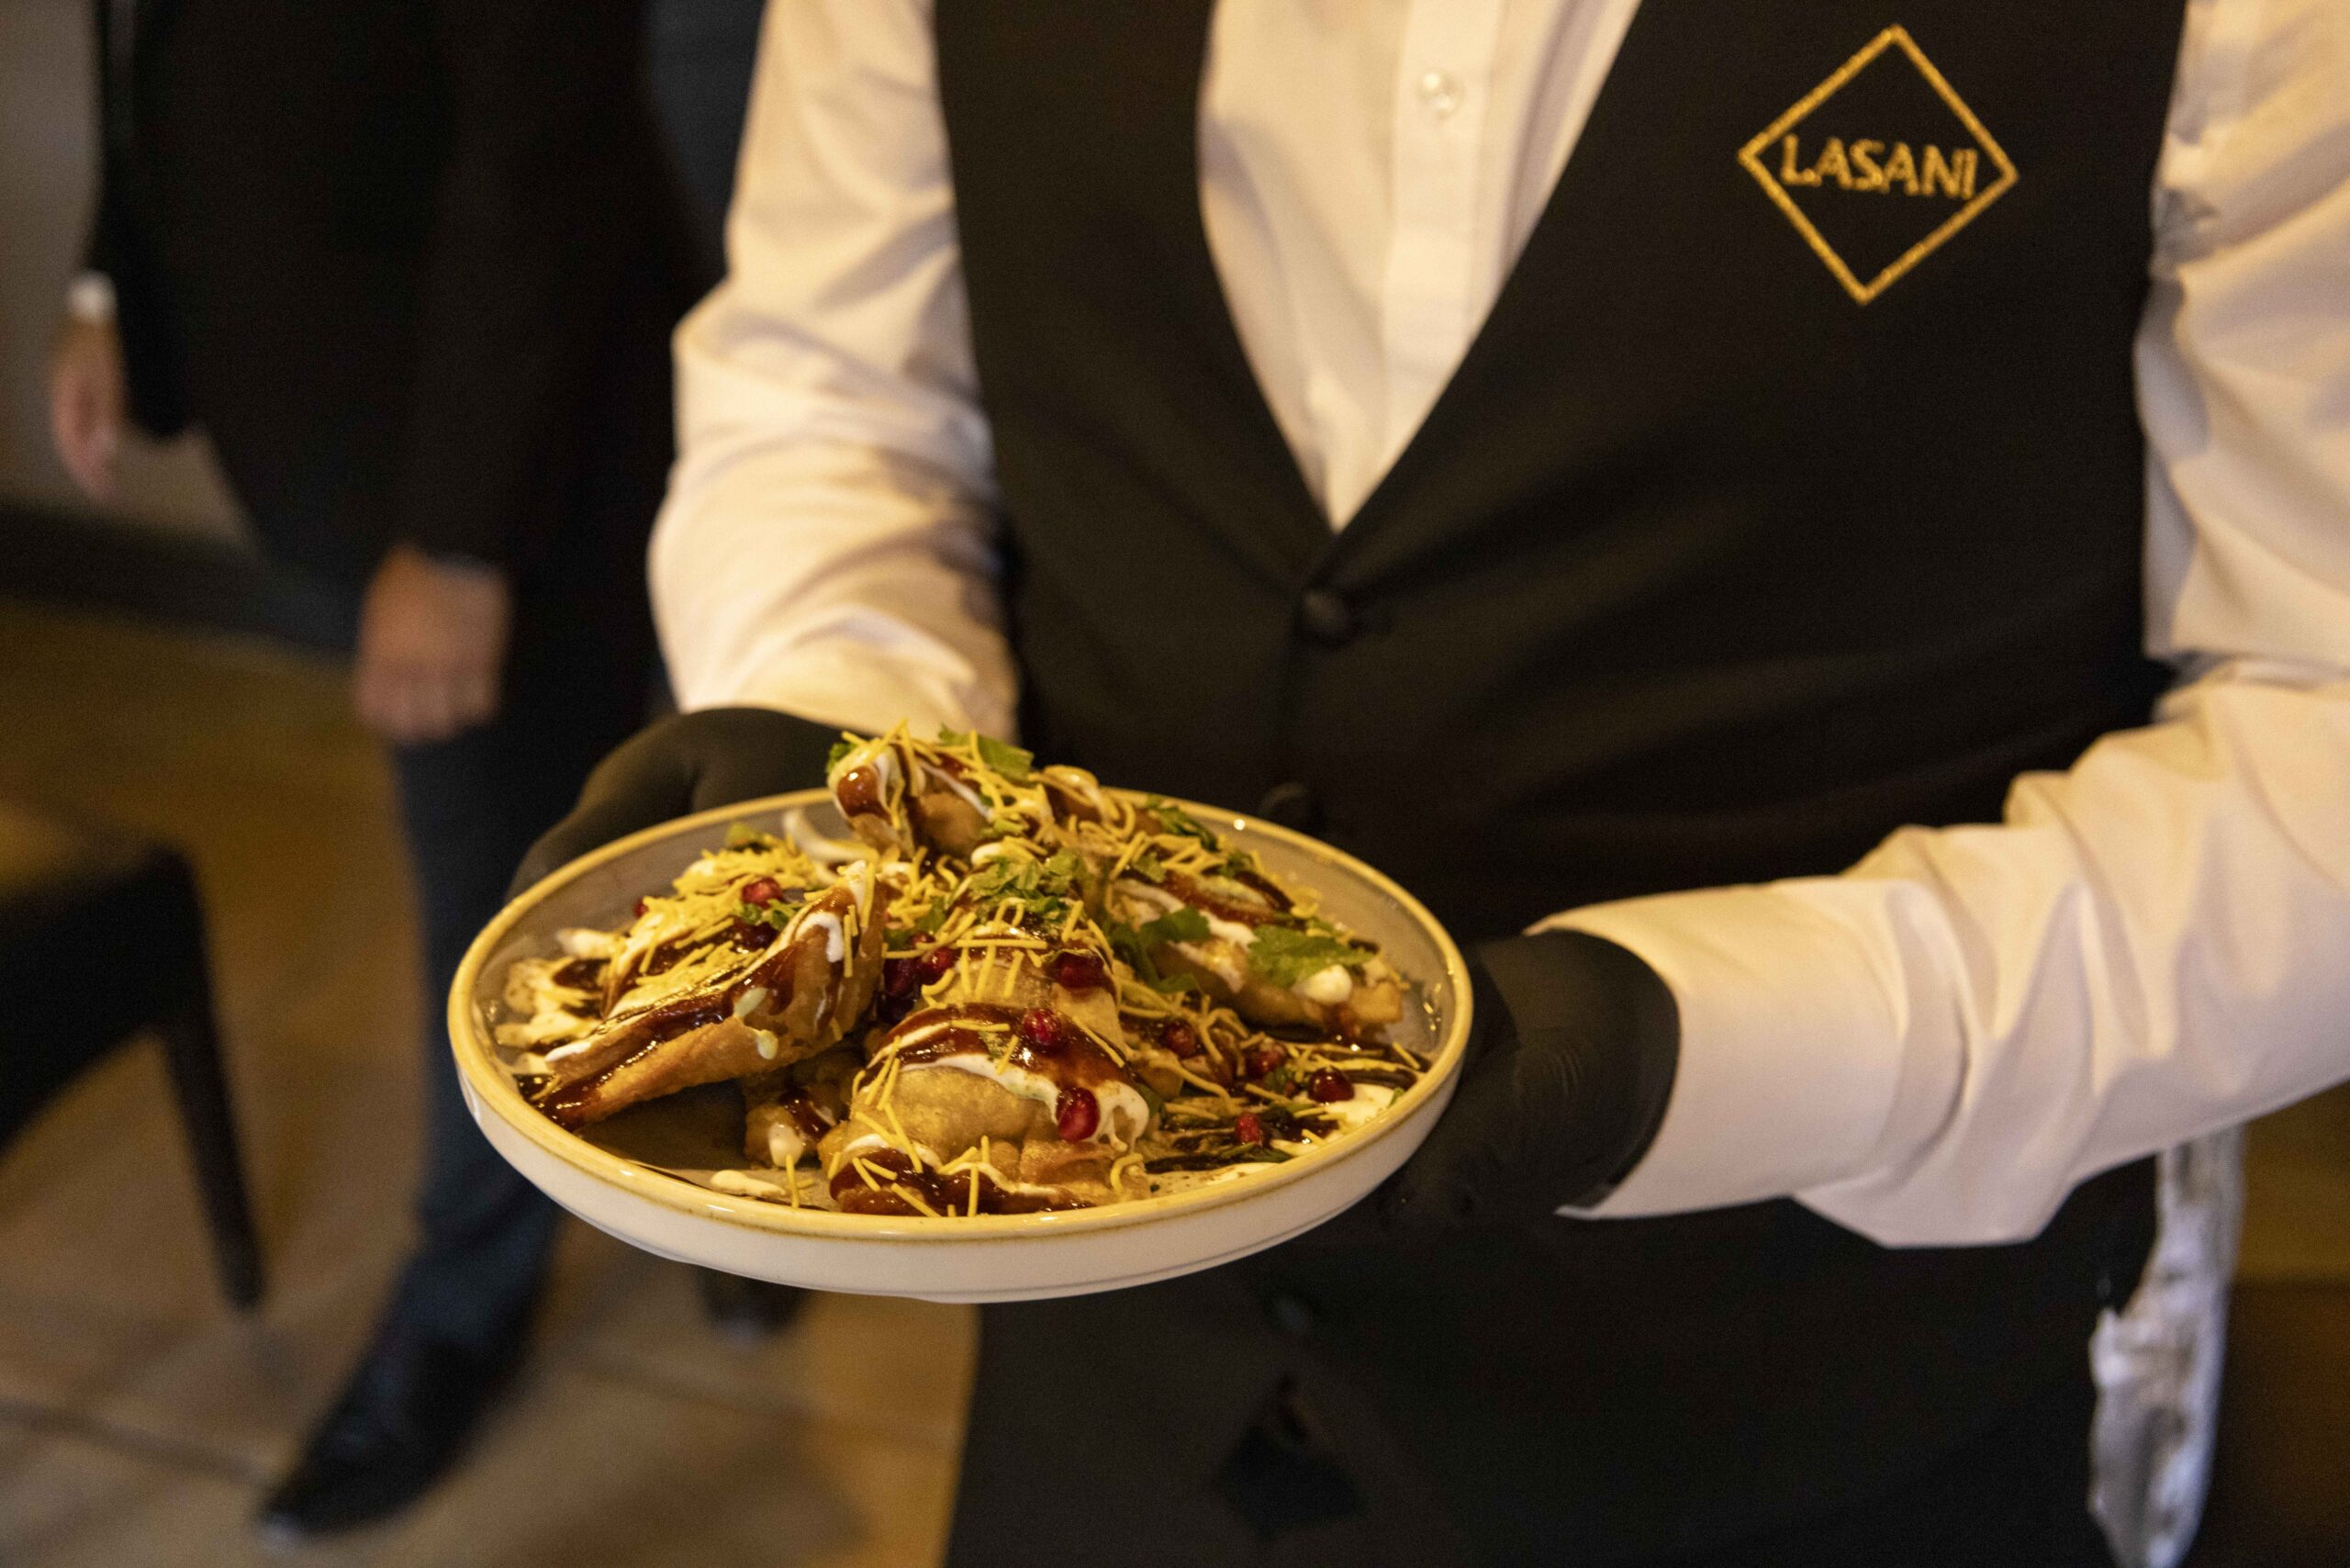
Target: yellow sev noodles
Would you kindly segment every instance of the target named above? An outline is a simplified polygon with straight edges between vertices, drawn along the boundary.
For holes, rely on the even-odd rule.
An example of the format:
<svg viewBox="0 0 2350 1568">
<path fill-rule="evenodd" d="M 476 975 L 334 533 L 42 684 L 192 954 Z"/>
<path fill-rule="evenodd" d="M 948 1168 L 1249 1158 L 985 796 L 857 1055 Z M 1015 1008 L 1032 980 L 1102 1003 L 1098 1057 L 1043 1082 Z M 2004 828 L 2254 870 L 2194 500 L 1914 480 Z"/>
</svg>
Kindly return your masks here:
<svg viewBox="0 0 2350 1568">
<path fill-rule="evenodd" d="M 901 723 L 874 741 L 856 740 L 834 772 L 867 766 L 881 777 L 880 805 L 901 843 L 886 852 L 870 848 L 840 930 L 851 947 L 874 919 L 877 888 L 890 890 L 883 948 L 899 958 L 947 950 L 953 962 L 905 1001 L 912 1011 L 968 1002 L 1024 1007 L 1054 995 L 1060 954 L 1090 953 L 1109 975 L 1120 1028 L 1064 1004 L 1054 1011 L 1132 1080 L 1147 1084 L 1153 1116 L 1139 1137 L 1107 1114 L 1088 1139 L 1102 1145 L 1102 1182 L 1116 1196 L 1169 1155 L 1230 1134 L 1248 1106 L 1279 1115 L 1286 1142 L 1311 1142 L 1337 1127 L 1305 1091 L 1314 1073 L 1367 1071 L 1389 1086 L 1418 1077 L 1425 1065 L 1399 1046 L 1267 1032 L 1179 975 L 1145 978 L 1113 939 L 1104 892 L 1118 881 L 1262 879 L 1252 858 L 1228 851 L 1212 832 L 1169 806 L 1104 790 L 1077 769 L 1034 767 L 972 734 L 918 742 Z M 867 1193 L 886 1193 L 924 1216 L 943 1217 L 913 1176 L 962 1175 L 966 1189 L 947 1211 L 979 1212 L 983 1179 L 1013 1186 L 1022 1157 L 1004 1161 L 985 1135 L 975 1148 L 934 1149 L 914 1137 L 895 1101 L 907 1064 L 876 1027 L 861 1043 L 868 1058 L 848 1080 L 845 1119 L 856 1134 L 833 1140 L 816 1161 L 828 1183 L 850 1172 Z M 830 877 L 786 842 L 757 834 L 758 844 L 713 852 L 681 879 L 676 894 L 645 900 L 647 929 L 692 950 L 667 972 L 693 979 L 711 965 L 741 918 L 741 890 L 760 874 L 814 887 Z M 912 825 L 917 781 L 945 778 L 982 813 L 985 839 L 968 859 L 923 842 Z M 983 1036 L 1008 1035 L 1006 1024 L 980 1015 L 956 1024 Z M 1303 893 L 1284 888 L 1279 919 L 1315 907 Z M 1198 1041 L 1181 1057 L 1162 1043 L 1179 1025 Z M 1268 1082 L 1248 1063 L 1270 1056 L 1283 1064 Z M 801 1204 L 797 1170 L 789 1173 L 789 1201 Z M 867 1159 L 878 1146 L 896 1160 Z"/>
</svg>

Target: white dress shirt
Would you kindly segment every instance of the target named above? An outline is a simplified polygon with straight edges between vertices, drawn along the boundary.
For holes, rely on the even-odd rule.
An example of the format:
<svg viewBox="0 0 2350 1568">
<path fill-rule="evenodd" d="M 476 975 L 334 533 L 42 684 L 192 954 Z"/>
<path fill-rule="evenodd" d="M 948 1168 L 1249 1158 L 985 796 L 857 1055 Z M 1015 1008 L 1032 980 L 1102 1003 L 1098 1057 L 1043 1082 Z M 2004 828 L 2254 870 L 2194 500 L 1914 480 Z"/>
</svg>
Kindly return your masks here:
<svg viewBox="0 0 2350 1568">
<path fill-rule="evenodd" d="M 2350 1078 L 2350 8 L 2336 0 L 2193 0 L 2152 203 L 2154 285 L 2136 350 L 2141 413 L 2149 439 L 2147 647 L 2183 675 L 2153 726 L 2103 740 L 2066 773 L 2019 779 L 2002 824 L 1900 832 L 1846 875 L 1638 899 L 1558 915 L 1639 952 L 1672 985 L 1684 1016 L 1683 1061 L 1655 1147 L 1599 1213 L 1651 1214 L 1785 1194 L 1886 1243 L 1984 1243 L 2033 1234 L 2081 1178 Z M 730 230 L 731 276 L 678 331 L 682 454 L 652 551 L 656 610 L 682 701 L 764 703 L 854 728 L 907 719 L 1010 734 L 1017 683 L 996 604 L 991 446 L 976 390 L 925 0 L 771 0 Z M 1334 527 L 1342 526 L 1415 431 L 1489 309 L 1578 137 L 1638 0 L 1225 0 L 1216 11 L 1201 108 L 1202 210 L 1239 334 L 1287 442 Z"/>
</svg>

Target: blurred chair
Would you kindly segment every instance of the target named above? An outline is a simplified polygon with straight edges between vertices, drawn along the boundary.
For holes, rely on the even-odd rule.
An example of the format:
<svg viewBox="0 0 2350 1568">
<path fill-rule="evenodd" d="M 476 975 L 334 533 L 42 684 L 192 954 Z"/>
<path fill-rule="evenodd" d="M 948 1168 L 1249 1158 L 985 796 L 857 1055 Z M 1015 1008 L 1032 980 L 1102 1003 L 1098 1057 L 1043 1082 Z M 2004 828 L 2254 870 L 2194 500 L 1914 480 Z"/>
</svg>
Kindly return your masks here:
<svg viewBox="0 0 2350 1568">
<path fill-rule="evenodd" d="M 0 801 L 0 1148 L 74 1077 L 133 1036 L 151 1032 L 162 1039 L 200 1187 L 221 1282 L 233 1304 L 250 1307 L 262 1294 L 262 1271 L 218 1047 L 201 909 L 190 868 L 176 851 L 125 834 L 82 830 Z"/>
</svg>

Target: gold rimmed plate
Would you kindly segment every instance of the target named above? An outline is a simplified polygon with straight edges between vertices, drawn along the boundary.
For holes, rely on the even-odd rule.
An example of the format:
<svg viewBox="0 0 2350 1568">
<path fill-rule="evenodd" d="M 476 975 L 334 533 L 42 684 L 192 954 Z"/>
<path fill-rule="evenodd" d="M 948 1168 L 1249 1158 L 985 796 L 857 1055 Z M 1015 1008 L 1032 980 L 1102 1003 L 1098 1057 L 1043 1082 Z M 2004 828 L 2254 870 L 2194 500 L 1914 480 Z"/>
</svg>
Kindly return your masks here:
<svg viewBox="0 0 2350 1568">
<path fill-rule="evenodd" d="M 553 955 L 560 929 L 625 925 L 637 898 L 660 890 L 737 822 L 784 834 L 796 815 L 821 835 L 846 835 L 827 792 L 810 790 L 683 817 L 614 842 L 560 868 L 514 900 L 476 939 L 460 968 L 449 999 L 449 1029 L 467 1103 L 493 1148 L 565 1208 L 619 1238 L 655 1253 L 736 1274 L 831 1291 L 966 1302 L 1032 1299 L 1119 1288 L 1201 1270 L 1274 1245 L 1337 1215 L 1397 1169 L 1425 1137 L 1450 1098 L 1469 1034 L 1470 988 L 1458 946 L 1420 903 L 1382 874 L 1335 848 L 1272 823 L 1190 802 L 1179 802 L 1291 884 L 1313 890 L 1326 914 L 1376 943 L 1411 987 L 1412 1002 L 1388 1036 L 1431 1064 L 1423 1079 L 1374 1118 L 1281 1164 L 1252 1167 L 1243 1175 L 1092 1209 L 962 1217 L 857 1215 L 789 1204 L 774 1172 L 716 1173 L 741 1166 L 739 1103 L 723 1086 L 637 1106 L 576 1134 L 558 1126 L 524 1101 L 506 1056 L 492 1043 L 506 973 L 515 959 Z M 764 1181 L 776 1196 L 749 1195 Z"/>
</svg>

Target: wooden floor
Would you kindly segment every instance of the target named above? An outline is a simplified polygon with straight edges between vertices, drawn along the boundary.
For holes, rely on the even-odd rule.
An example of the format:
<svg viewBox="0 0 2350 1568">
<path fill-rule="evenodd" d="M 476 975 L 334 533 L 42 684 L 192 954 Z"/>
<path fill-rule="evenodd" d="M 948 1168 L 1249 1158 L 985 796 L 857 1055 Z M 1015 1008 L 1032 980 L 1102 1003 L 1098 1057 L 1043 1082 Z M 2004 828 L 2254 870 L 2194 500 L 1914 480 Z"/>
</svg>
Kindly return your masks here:
<svg viewBox="0 0 2350 1568">
<path fill-rule="evenodd" d="M 125 1051 L 73 1089 L 0 1159 L 0 1563 L 116 1568 L 263 1561 L 247 1518 L 356 1352 L 407 1237 L 406 1197 L 415 1164 L 417 992 L 409 904 L 380 760 L 346 718 L 340 672 L 261 644 L 0 602 L 0 793 L 94 815 L 180 842 L 195 857 L 212 913 L 228 1043 L 274 1283 L 252 1319 L 229 1313 L 215 1293 L 159 1058 L 150 1046 Z M 530 1378 L 457 1476 L 408 1518 L 341 1543 L 269 1561 L 343 1564 L 698 1568 L 701 1563 L 917 1568 L 936 1559 L 951 1491 L 974 1326 L 963 1309 L 826 1297 L 789 1335 L 746 1351 L 705 1329 L 685 1271 L 574 1226 L 565 1236 L 543 1345 Z M 2260 1126 L 2220 1482 L 2199 1563 L 2204 1568 L 2350 1564 L 2350 1100 L 2336 1094 Z"/>
<path fill-rule="evenodd" d="M 406 1244 L 418 1119 L 417 1045 L 420 1014 L 408 897 L 378 755 L 347 720 L 341 673 L 273 647 L 0 603 L 0 793 L 117 822 L 182 843 L 195 858 L 210 909 L 229 1062 L 273 1281 L 259 1316 L 239 1318 L 218 1297 L 158 1051 L 130 1048 L 77 1085 L 0 1159 L 0 1564 L 65 1568 L 281 1562 L 387 1565 L 915 1568 L 938 1555 L 950 1497 L 974 1327 L 968 1309 L 822 1297 L 790 1333 L 747 1351 L 710 1333 L 687 1271 L 575 1225 L 566 1230 L 542 1346 L 528 1380 L 459 1475 L 403 1520 L 313 1552 L 265 1554 L 247 1525 L 252 1509 L 349 1368 Z"/>
</svg>

